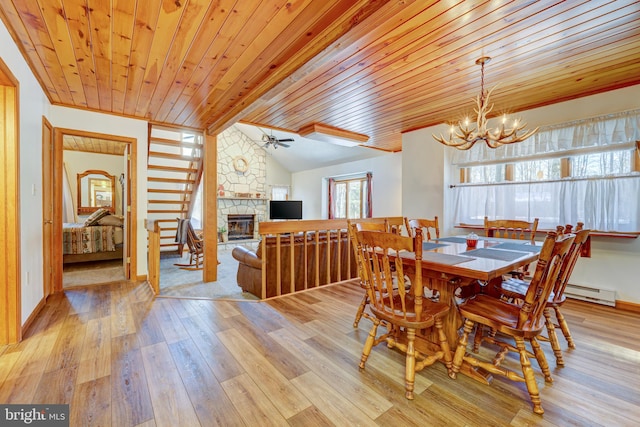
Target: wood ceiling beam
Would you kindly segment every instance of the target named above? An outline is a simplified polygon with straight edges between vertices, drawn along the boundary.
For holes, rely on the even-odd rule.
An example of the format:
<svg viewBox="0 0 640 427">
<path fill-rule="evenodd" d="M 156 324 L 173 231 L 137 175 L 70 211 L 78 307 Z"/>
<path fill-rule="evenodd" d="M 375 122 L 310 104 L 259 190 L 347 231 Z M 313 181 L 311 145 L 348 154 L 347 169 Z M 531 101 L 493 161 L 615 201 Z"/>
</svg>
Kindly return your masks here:
<svg viewBox="0 0 640 427">
<path fill-rule="evenodd" d="M 368 17 L 388 7 L 388 1 L 373 2 L 359 1 L 356 8 L 351 9 L 348 14 L 344 14 L 338 17 L 333 25 L 320 36 L 318 42 L 306 46 L 304 50 L 297 52 L 293 58 L 273 73 L 240 102 L 224 112 L 224 114 L 208 122 L 207 128 L 208 134 L 216 134 L 238 121 L 241 113 L 254 102 L 274 88 L 282 81 L 296 72 L 304 73 L 303 69 L 309 61 L 315 57 L 342 36 L 355 28 Z"/>
</svg>

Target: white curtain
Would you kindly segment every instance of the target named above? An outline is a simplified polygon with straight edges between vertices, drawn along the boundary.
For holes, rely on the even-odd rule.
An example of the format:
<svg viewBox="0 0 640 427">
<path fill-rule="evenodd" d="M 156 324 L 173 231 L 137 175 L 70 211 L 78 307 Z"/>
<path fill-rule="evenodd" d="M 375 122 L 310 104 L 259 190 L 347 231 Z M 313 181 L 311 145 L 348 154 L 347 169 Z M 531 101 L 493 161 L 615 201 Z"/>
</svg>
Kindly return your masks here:
<svg viewBox="0 0 640 427">
<path fill-rule="evenodd" d="M 496 149 L 491 149 L 482 143 L 478 143 L 470 149 L 465 151 L 456 150 L 452 155 L 452 164 L 461 165 L 477 162 L 481 163 L 509 159 L 519 159 L 538 156 L 542 154 L 551 152 L 558 153 L 565 151 L 597 147 L 610 148 L 626 146 L 640 139 L 640 110 L 635 110 L 541 128 L 535 135 L 520 143 L 500 146 Z"/>
<path fill-rule="evenodd" d="M 467 186 L 455 187 L 454 222 L 459 223 L 482 225 L 484 217 L 516 219 L 531 221 L 535 218 L 539 218 L 539 229 L 553 229 L 560 224 L 575 224 L 579 221 L 584 222 L 587 227 L 595 230 L 606 231 L 632 232 L 640 230 L 640 176 L 574 180 L 567 180 L 513 184 Z"/>
<path fill-rule="evenodd" d="M 636 110 L 547 128 L 526 141 L 490 150 L 482 144 L 467 151 L 453 153 L 454 163 L 461 167 L 476 163 L 489 163 L 493 160 L 510 161 L 519 161 L 527 157 L 534 157 L 540 153 L 554 152 L 560 154 L 571 150 L 572 165 L 571 178 L 542 181 L 516 182 L 498 182 L 491 180 L 487 184 L 455 185 L 454 223 L 482 225 L 484 216 L 499 219 L 520 219 L 530 221 L 539 217 L 539 229 L 553 229 L 560 224 L 575 224 L 580 220 L 588 228 L 601 231 L 640 232 L 640 173 L 629 171 L 631 156 L 640 137 L 640 110 Z M 525 164 L 521 167 L 533 167 L 532 171 L 520 171 L 520 180 L 532 179 L 539 167 L 536 162 L 530 162 L 533 166 Z"/>
<path fill-rule="evenodd" d="M 70 183 L 67 172 L 66 163 L 63 163 L 63 223 L 73 223 L 77 222 L 75 206 L 71 191 Z"/>
</svg>

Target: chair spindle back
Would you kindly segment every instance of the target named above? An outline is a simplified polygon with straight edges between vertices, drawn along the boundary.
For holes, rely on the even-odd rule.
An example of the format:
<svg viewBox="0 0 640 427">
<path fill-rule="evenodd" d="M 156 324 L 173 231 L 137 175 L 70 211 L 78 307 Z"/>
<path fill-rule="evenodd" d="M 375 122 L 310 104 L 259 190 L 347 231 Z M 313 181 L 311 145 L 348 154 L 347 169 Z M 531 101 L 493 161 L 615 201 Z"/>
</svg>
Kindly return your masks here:
<svg viewBox="0 0 640 427">
<path fill-rule="evenodd" d="M 560 274 L 552 290 L 552 294 L 551 301 L 555 303 L 561 303 L 564 298 L 564 292 L 576 263 L 581 253 L 583 247 L 587 240 L 591 230 L 587 229 L 582 229 L 582 223 L 578 223 L 575 233 L 575 239 L 563 263 Z"/>
<path fill-rule="evenodd" d="M 439 238 L 439 227 L 438 218 L 436 215 L 433 220 L 429 219 L 411 219 L 406 221 L 406 227 L 409 233 L 409 237 L 414 235 L 414 229 L 419 228 L 423 228 L 423 236 L 426 236 L 427 241 L 432 239 L 431 231 L 433 230 L 436 239 Z"/>
<path fill-rule="evenodd" d="M 409 256 L 415 258 L 415 271 L 421 271 L 422 251 L 422 230 L 417 230 L 415 238 L 386 232 L 366 231 L 357 231 L 358 250 L 362 260 L 361 265 L 364 276 L 364 281 L 369 284 L 368 289 L 370 304 L 379 312 L 397 316 L 401 315 L 405 320 L 412 321 L 422 318 L 422 279 L 421 274 L 416 274 L 410 287 L 407 286 L 407 279 L 403 259 L 400 255 L 402 251 L 409 252 Z"/>
<path fill-rule="evenodd" d="M 530 283 L 525 296 L 523 305 L 520 310 L 517 328 L 522 329 L 528 328 L 535 329 L 541 329 L 544 325 L 545 320 L 543 314 L 547 301 L 560 274 L 565 259 L 568 254 L 575 239 L 575 235 L 569 233 L 559 237 L 555 232 L 549 232 L 542 247 L 537 263 L 533 278 Z"/>
<path fill-rule="evenodd" d="M 539 219 L 536 217 L 532 223 L 526 221 L 514 220 L 490 220 L 485 215 L 484 222 L 485 236 L 489 237 L 519 239 L 523 240 L 526 239 L 534 241 Z"/>
</svg>

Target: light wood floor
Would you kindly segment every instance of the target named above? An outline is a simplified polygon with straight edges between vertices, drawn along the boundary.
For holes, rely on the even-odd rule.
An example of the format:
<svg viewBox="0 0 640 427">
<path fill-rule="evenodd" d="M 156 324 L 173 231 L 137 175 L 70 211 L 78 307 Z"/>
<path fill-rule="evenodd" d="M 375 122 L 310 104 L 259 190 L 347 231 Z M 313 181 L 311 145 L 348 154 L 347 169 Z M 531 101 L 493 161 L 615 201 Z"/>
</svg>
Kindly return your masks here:
<svg viewBox="0 0 640 427">
<path fill-rule="evenodd" d="M 556 382 L 549 386 L 538 376 L 545 416 L 533 415 L 524 384 L 497 378 L 488 387 L 459 374 L 457 381 L 449 378 L 443 365 L 436 364 L 417 374 L 415 401 L 404 399 L 403 356 L 381 345 L 375 348 L 363 373 L 357 366 L 370 323 L 364 319 L 358 329 L 352 329 L 353 314 L 362 294 L 360 288 L 352 284 L 335 285 L 267 302 L 237 302 L 152 298 L 145 284 L 120 283 L 68 290 L 51 298 L 19 345 L 0 347 L 0 403 L 69 403 L 72 425 L 155 426 L 260 426 L 271 425 L 314 426 L 332 425 L 437 426 L 539 425 L 556 426 L 640 426 L 640 316 L 602 306 L 570 301 L 564 309 L 578 348 L 565 354 L 566 368 L 556 368 L 547 344 L 543 344 Z"/>
</svg>

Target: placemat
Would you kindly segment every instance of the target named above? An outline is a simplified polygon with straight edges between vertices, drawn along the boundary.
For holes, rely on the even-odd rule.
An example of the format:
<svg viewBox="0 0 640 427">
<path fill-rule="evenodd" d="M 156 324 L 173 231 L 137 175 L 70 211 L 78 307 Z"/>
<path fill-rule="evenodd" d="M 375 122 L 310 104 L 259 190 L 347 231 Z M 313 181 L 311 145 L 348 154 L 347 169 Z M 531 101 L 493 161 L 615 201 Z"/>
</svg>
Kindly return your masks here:
<svg viewBox="0 0 640 427">
<path fill-rule="evenodd" d="M 440 247 L 449 246 L 445 244 L 444 244 L 429 242 L 423 242 L 423 251 L 425 251 L 438 248 Z"/>
<path fill-rule="evenodd" d="M 443 238 L 435 239 L 440 242 L 445 241 L 443 242 L 462 243 L 466 243 L 466 238 L 464 237 L 444 237 L 446 238 Z"/>
<path fill-rule="evenodd" d="M 433 262 L 448 265 L 454 265 L 473 260 L 474 258 L 470 257 L 439 253 L 435 252 L 424 252 L 423 255 L 423 261 Z"/>
<path fill-rule="evenodd" d="M 473 250 L 462 253 L 465 255 L 473 256 L 482 258 L 486 258 L 505 261 L 512 261 L 523 256 L 523 252 L 516 252 L 504 250 L 498 250 L 483 248 Z"/>
<path fill-rule="evenodd" d="M 535 253 L 540 252 L 542 246 L 535 246 L 530 244 L 522 243 L 511 243 L 505 242 L 507 243 L 501 243 L 497 245 L 492 247 L 492 249 L 498 249 L 511 250 L 528 252 Z"/>
</svg>

